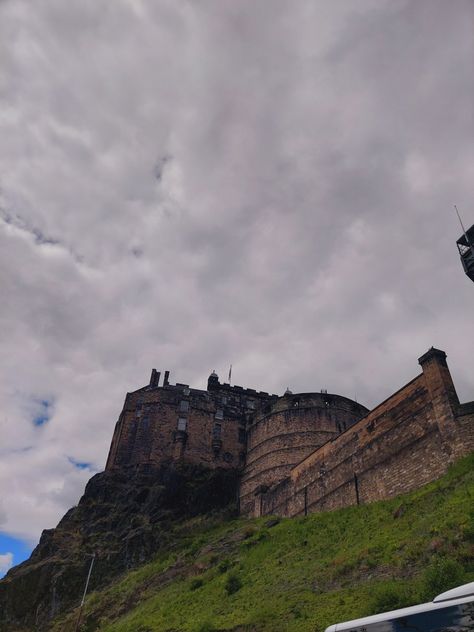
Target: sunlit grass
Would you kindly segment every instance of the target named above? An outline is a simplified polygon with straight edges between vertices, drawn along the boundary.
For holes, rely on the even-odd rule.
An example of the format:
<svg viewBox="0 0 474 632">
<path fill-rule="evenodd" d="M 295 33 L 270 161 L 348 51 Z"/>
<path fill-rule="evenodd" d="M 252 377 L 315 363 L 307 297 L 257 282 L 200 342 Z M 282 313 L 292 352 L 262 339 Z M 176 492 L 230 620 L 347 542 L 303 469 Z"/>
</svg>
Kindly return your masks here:
<svg viewBox="0 0 474 632">
<path fill-rule="evenodd" d="M 430 585 L 444 585 L 443 569 L 449 569 L 448 583 L 474 580 L 473 541 L 474 456 L 459 462 L 440 480 L 410 494 L 388 501 L 295 519 L 284 519 L 274 526 L 267 526 L 268 518 L 219 521 L 218 517 L 197 518 L 176 528 L 173 549 L 160 554 L 148 564 L 126 575 L 107 588 L 90 596 L 86 605 L 84 630 L 106 632 L 209 632 L 213 630 L 319 632 L 332 623 L 368 614 L 388 604 L 400 607 L 429 596 Z M 67 629 L 64 620 L 52 630 Z"/>
</svg>

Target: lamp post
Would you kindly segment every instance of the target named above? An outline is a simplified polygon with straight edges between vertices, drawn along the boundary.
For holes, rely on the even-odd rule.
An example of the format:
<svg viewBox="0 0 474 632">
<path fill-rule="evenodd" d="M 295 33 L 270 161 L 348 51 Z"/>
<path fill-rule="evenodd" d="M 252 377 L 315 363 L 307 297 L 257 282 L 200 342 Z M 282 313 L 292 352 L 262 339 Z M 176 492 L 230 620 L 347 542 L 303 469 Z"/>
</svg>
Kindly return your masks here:
<svg viewBox="0 0 474 632">
<path fill-rule="evenodd" d="M 74 632 L 78 632 L 82 614 L 82 612 L 86 596 L 91 575 L 94 562 L 95 561 L 96 553 L 93 553 L 87 577 L 83 595 L 78 616 Z"/>
</svg>

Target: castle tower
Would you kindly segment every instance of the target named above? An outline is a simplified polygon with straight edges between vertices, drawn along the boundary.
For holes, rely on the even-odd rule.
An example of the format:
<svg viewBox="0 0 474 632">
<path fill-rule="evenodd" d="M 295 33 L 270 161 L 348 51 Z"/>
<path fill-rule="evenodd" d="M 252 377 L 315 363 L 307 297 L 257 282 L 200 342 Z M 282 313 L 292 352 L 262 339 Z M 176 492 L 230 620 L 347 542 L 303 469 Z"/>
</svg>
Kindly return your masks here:
<svg viewBox="0 0 474 632">
<path fill-rule="evenodd" d="M 311 453 L 344 431 L 367 414 L 369 409 L 345 397 L 324 393 L 307 393 L 293 394 L 287 389 L 285 395 L 257 412 L 252 423 L 248 428 L 247 463 L 241 482 L 240 501 L 242 512 L 252 514 L 255 496 L 284 479 L 295 465 Z"/>
</svg>

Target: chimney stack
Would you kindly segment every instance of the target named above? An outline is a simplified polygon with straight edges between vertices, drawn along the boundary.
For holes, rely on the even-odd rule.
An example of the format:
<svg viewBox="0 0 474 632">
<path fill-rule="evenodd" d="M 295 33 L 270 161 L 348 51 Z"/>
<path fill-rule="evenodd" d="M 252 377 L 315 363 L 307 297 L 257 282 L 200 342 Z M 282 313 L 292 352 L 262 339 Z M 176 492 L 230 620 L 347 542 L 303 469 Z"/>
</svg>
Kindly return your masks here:
<svg viewBox="0 0 474 632">
<path fill-rule="evenodd" d="M 164 374 L 164 379 L 163 386 L 165 386 L 169 385 L 169 377 L 170 371 L 168 370 L 166 370 Z"/>
<path fill-rule="evenodd" d="M 159 382 L 161 374 L 161 372 L 157 372 L 153 367 L 150 380 L 150 387 L 155 388 L 159 387 Z"/>
</svg>

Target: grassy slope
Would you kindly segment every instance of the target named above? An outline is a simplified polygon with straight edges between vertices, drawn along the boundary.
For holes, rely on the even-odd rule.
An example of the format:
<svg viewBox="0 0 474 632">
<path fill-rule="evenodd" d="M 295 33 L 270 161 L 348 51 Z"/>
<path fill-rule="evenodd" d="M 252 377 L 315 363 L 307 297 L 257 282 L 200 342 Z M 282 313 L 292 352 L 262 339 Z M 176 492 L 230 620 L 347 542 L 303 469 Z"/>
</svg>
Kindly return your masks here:
<svg viewBox="0 0 474 632">
<path fill-rule="evenodd" d="M 163 553 L 150 563 L 128 574 L 104 591 L 92 594 L 86 602 L 84 631 L 121 632 L 238 630 L 318 632 L 331 623 L 368 614 L 374 611 L 399 607 L 431 597 L 437 580 L 441 581 L 438 587 L 474 580 L 473 551 L 474 460 L 473 456 L 459 462 L 445 477 L 413 493 L 388 501 L 295 519 L 285 519 L 273 526 L 267 525 L 269 519 L 220 521 L 217 517 L 196 519 L 176 528 L 174 549 Z M 232 594 L 228 594 L 229 576 L 237 577 L 242 587 Z M 58 623 L 53 631 L 71 629 L 71 617 Z M 433 565 L 433 560 L 441 560 L 441 570 Z M 444 562 L 456 559 L 457 565 Z"/>
</svg>

